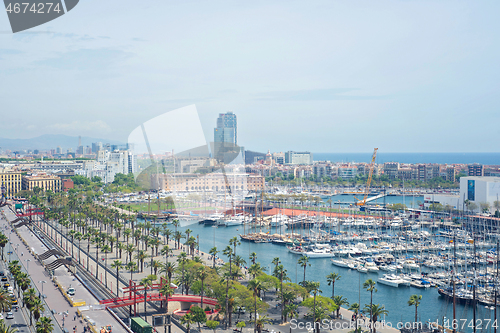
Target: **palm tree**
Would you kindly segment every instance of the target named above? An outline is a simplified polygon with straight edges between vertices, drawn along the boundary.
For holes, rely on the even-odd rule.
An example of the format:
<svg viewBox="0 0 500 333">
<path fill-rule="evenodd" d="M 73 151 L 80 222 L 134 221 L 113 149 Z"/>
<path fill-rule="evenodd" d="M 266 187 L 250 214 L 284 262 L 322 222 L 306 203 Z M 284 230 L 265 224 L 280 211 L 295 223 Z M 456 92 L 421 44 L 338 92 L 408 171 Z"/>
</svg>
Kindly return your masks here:
<svg viewBox="0 0 500 333">
<path fill-rule="evenodd" d="M 181 252 L 178 257 L 177 262 L 181 265 L 181 269 L 182 277 L 181 279 L 184 283 L 185 281 L 185 265 L 188 261 L 187 255 L 185 252 Z M 184 292 L 185 286 L 183 283 L 183 286 L 181 290 L 182 292 L 181 291 L 182 295 Z"/>
<path fill-rule="evenodd" d="M 139 250 L 137 254 L 136 253 L 136 258 L 138 261 L 138 267 L 140 263 L 141 272 L 142 274 L 143 270 L 144 260 L 149 256 L 145 250 Z"/>
<path fill-rule="evenodd" d="M 151 264 L 152 270 L 153 268 L 154 275 L 157 275 L 158 270 L 162 268 L 163 266 L 163 264 L 158 260 L 153 260 Z"/>
<path fill-rule="evenodd" d="M 355 332 L 358 332 L 358 328 L 357 323 L 358 315 L 360 310 L 360 306 L 359 303 L 352 303 L 349 308 L 347 309 L 354 312 L 356 320 L 355 325 Z"/>
<path fill-rule="evenodd" d="M 187 239 L 187 241 L 183 244 L 186 245 L 189 247 L 189 252 L 191 255 L 193 259 L 194 257 L 194 249 L 197 243 L 195 237 L 192 236 Z"/>
<path fill-rule="evenodd" d="M 321 292 L 320 288 L 319 290 L 320 284 L 319 282 L 312 282 L 311 285 L 311 292 L 312 292 L 314 296 L 313 305 L 313 322 L 316 329 L 317 314 L 316 311 L 316 297 L 317 293 L 321 293 Z M 319 327 L 317 327 L 317 332 L 319 332 Z"/>
<path fill-rule="evenodd" d="M 2 262 L 4 259 L 4 248 L 7 244 L 9 241 L 7 237 L 3 234 L 4 233 L 0 234 L 0 247 L 2 248 L 1 252 L 1 256 Z"/>
<path fill-rule="evenodd" d="M 105 267 L 104 272 L 105 270 L 105 286 L 107 286 L 107 254 L 111 251 L 111 247 L 108 245 L 106 244 L 102 246 L 101 251 L 102 252 L 105 254 L 105 258 L 104 263 Z M 97 265 L 99 264 L 97 261 Z"/>
<path fill-rule="evenodd" d="M 229 242 L 230 245 L 233 245 L 234 248 L 233 255 L 236 255 L 236 247 L 240 245 L 241 245 L 241 243 L 236 236 L 232 238 L 231 238 Z"/>
<path fill-rule="evenodd" d="M 298 305 L 292 303 L 286 305 L 284 311 L 285 320 L 286 322 L 287 318 L 293 319 L 294 318 L 298 318 L 299 313 L 298 310 Z"/>
<path fill-rule="evenodd" d="M 414 294 L 410 296 L 410 298 L 408 302 L 408 306 L 415 306 L 415 319 L 414 323 L 418 323 L 417 322 L 418 306 L 420 305 L 422 297 L 422 295 L 420 295 Z"/>
<path fill-rule="evenodd" d="M 284 308 L 283 285 L 283 281 L 286 280 L 290 280 L 287 275 L 287 270 L 283 268 L 285 267 L 282 265 L 278 265 L 276 269 L 276 274 L 280 281 L 281 297 L 282 300 L 281 305 L 281 319 L 282 323 L 284 322 L 284 318 L 283 313 Z"/>
<path fill-rule="evenodd" d="M 254 280 L 256 276 L 261 274 L 263 273 L 263 269 L 260 264 L 260 263 L 257 262 L 257 263 L 251 265 L 248 270 L 248 273 L 252 275 L 252 276 Z"/>
<path fill-rule="evenodd" d="M 192 316 L 189 312 L 182 317 L 181 318 L 180 320 L 183 325 L 186 325 L 186 329 L 187 329 L 186 333 L 189 333 L 190 331 L 190 326 L 194 321 L 193 314 Z"/>
<path fill-rule="evenodd" d="M 162 248 L 160 253 L 165 256 L 165 265 L 167 265 L 168 261 L 168 257 L 170 253 L 170 249 L 168 245 L 164 245 L 163 248 Z"/>
<path fill-rule="evenodd" d="M 374 291 L 377 292 L 377 289 L 375 288 L 376 282 L 371 279 L 369 279 L 365 281 L 363 285 L 363 289 L 365 289 L 370 292 L 371 296 L 370 301 L 370 305 L 369 310 L 371 311 L 373 307 L 373 293 Z M 373 323 L 373 315 L 374 314 L 370 313 L 370 319 Z"/>
<path fill-rule="evenodd" d="M 333 300 L 334 302 L 337 306 L 337 310 L 336 317 L 338 318 L 340 314 L 340 309 L 342 305 L 349 305 L 349 303 L 345 297 L 338 295 L 340 296 L 335 296 Z"/>
<path fill-rule="evenodd" d="M 128 244 L 127 246 L 126 244 L 125 250 L 128 254 L 128 255 L 129 260 L 127 261 L 132 261 L 132 254 L 134 253 L 136 249 L 134 245 L 132 244 Z"/>
<path fill-rule="evenodd" d="M 39 321 L 36 324 L 36 333 L 50 333 L 54 330 L 53 329 L 52 319 L 48 317 L 41 317 Z M 7 333 L 9 332 L 5 332 L 2 330 L 3 333 Z"/>
<path fill-rule="evenodd" d="M 256 262 L 257 256 L 256 252 L 252 252 L 249 257 L 249 258 L 252 262 L 252 264 L 255 264 Z"/>
<path fill-rule="evenodd" d="M 174 290 L 172 289 L 170 279 L 167 279 L 166 283 L 160 287 L 159 291 L 162 295 L 166 297 L 165 308 L 165 313 L 169 314 L 168 313 L 168 306 L 169 302 L 168 298 L 173 294 L 174 294 Z"/>
<path fill-rule="evenodd" d="M 30 309 L 31 313 L 32 313 L 34 318 L 35 318 L 35 321 L 39 321 L 38 320 L 45 309 L 41 301 L 37 296 Z"/>
<path fill-rule="evenodd" d="M 246 264 L 246 262 L 241 256 L 237 255 L 234 258 L 234 264 L 239 268 L 245 264 Z"/>
<path fill-rule="evenodd" d="M 366 305 L 364 310 L 366 313 L 370 313 L 372 316 L 371 322 L 371 326 L 373 330 L 373 333 L 377 333 L 376 332 L 375 324 L 380 316 L 384 315 L 388 315 L 388 310 L 386 310 L 384 306 L 380 306 L 379 304 L 372 304 L 368 309 L 368 305 Z"/>
<path fill-rule="evenodd" d="M 145 313 L 144 314 L 145 320 L 147 323 L 147 312 L 146 308 L 147 304 L 147 289 L 151 287 L 152 286 L 154 281 L 157 279 L 156 275 L 150 275 L 144 278 L 140 281 L 140 285 L 144 286 L 144 296 L 145 300 L 144 305 L 144 309 Z"/>
<path fill-rule="evenodd" d="M 249 282 L 247 288 L 251 290 L 252 290 L 254 298 L 254 318 L 257 318 L 257 296 L 259 295 L 261 288 L 262 290 L 262 285 L 260 281 L 254 279 L 250 281 Z M 254 331 L 257 330 L 257 324 L 255 321 L 255 324 Z"/>
<path fill-rule="evenodd" d="M 137 270 L 137 264 L 135 262 L 131 261 L 130 261 L 126 264 L 126 268 L 130 273 L 130 280 L 132 280 L 132 276 L 133 272 Z"/>
<path fill-rule="evenodd" d="M 262 333 L 262 331 L 264 327 L 264 325 L 271 322 L 268 316 L 261 316 L 257 319 L 256 317 L 253 321 L 257 330 L 258 333 Z"/>
<path fill-rule="evenodd" d="M 121 260 L 114 260 L 111 266 L 111 268 L 116 269 L 116 295 L 118 298 L 119 284 L 119 270 L 123 268 L 123 264 Z"/>
<path fill-rule="evenodd" d="M 162 272 L 165 272 L 167 274 L 168 280 L 171 280 L 174 272 L 175 270 L 175 263 L 171 262 L 168 262 L 162 270 Z"/>
<path fill-rule="evenodd" d="M 229 245 L 224 249 L 223 254 L 229 257 L 229 276 L 226 283 L 226 304 L 225 308 L 226 316 L 225 324 L 227 330 L 227 325 L 228 321 L 227 318 L 230 318 L 229 307 L 229 296 L 228 298 L 229 290 L 229 281 L 232 277 L 232 271 L 231 267 L 232 265 L 231 261 L 232 255 L 232 249 Z M 230 327 L 230 322 L 229 325 Z"/>
<path fill-rule="evenodd" d="M 11 298 L 6 290 L 2 288 L 0 291 L 0 311 L 4 312 L 10 310 L 12 306 L 12 302 Z"/>
<path fill-rule="evenodd" d="M 217 254 L 221 251 L 219 251 L 218 252 L 217 247 L 214 247 L 210 249 L 209 253 L 212 257 L 213 261 L 213 267 L 215 270 L 215 263 Z"/>
<path fill-rule="evenodd" d="M 3 333 L 13 333 L 18 332 L 18 329 L 16 328 L 14 328 L 8 325 L 7 324 L 4 320 L 0 320 L 0 332 Z M 37 330 L 37 333 L 45 333 L 43 332 L 38 332 Z"/>
<path fill-rule="evenodd" d="M 203 310 L 203 305 L 204 287 L 204 282 L 206 278 L 207 278 L 209 274 L 205 266 L 201 266 L 197 271 L 196 273 L 197 277 L 201 282 L 201 304 L 200 306 Z"/>
<path fill-rule="evenodd" d="M 335 282 L 341 278 L 341 276 L 337 273 L 331 273 L 327 275 L 327 279 L 328 285 L 332 285 L 332 299 L 334 299 L 334 290 Z"/>
<path fill-rule="evenodd" d="M 298 262 L 299 266 L 303 267 L 304 271 L 303 276 L 303 283 L 305 283 L 306 277 L 306 268 L 309 264 L 310 267 L 311 265 L 309 262 L 309 257 L 308 257 L 304 255 L 298 259 Z"/>
</svg>

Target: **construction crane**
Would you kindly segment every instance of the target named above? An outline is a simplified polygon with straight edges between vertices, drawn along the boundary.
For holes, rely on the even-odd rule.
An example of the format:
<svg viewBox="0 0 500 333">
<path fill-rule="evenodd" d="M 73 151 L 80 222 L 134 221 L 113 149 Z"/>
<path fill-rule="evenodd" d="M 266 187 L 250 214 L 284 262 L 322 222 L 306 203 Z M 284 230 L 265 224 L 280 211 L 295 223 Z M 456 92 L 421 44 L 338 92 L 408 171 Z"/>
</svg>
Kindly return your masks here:
<svg viewBox="0 0 500 333">
<path fill-rule="evenodd" d="M 364 197 L 363 200 L 360 200 L 355 197 L 356 201 L 357 199 L 359 201 L 355 204 L 358 206 L 363 206 L 367 203 L 366 202 L 370 189 L 370 187 L 372 179 L 374 164 L 376 157 L 378 148 L 374 148 L 374 150 L 372 158 L 370 165 L 369 175 L 364 193 Z"/>
</svg>

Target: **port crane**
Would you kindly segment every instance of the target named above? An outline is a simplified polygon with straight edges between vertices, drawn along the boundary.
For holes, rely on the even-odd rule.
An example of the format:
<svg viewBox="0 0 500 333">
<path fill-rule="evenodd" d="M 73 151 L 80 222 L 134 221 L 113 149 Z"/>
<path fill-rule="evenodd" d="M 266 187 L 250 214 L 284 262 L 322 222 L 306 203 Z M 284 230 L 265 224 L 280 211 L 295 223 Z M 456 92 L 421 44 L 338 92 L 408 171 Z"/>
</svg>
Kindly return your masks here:
<svg viewBox="0 0 500 333">
<path fill-rule="evenodd" d="M 367 203 L 366 202 L 370 189 L 370 187 L 372 179 L 374 164 L 376 157 L 378 149 L 379 148 L 374 148 L 374 150 L 371 162 L 369 168 L 370 166 L 369 174 L 366 186 L 364 193 L 364 197 L 363 200 L 360 200 L 355 197 L 356 200 L 359 200 L 356 203 L 357 206 L 363 206 Z"/>
</svg>

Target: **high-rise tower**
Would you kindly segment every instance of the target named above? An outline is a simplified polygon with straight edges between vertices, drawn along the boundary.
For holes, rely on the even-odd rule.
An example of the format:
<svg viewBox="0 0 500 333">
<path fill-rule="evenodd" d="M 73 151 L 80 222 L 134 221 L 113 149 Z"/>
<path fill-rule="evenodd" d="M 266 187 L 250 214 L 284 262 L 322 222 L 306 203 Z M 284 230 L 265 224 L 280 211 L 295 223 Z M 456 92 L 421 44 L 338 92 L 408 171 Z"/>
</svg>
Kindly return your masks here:
<svg viewBox="0 0 500 333">
<path fill-rule="evenodd" d="M 236 115 L 232 112 L 223 113 L 219 114 L 217 121 L 217 126 L 214 130 L 214 143 L 229 143 L 237 146 L 237 119 Z"/>
</svg>

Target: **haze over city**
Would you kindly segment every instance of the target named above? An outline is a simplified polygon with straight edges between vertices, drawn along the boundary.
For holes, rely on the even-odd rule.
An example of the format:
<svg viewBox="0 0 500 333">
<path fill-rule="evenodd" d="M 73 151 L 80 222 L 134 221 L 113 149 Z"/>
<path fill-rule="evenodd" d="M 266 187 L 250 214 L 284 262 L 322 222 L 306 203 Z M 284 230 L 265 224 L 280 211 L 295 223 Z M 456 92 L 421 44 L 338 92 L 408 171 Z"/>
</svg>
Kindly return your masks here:
<svg viewBox="0 0 500 333">
<path fill-rule="evenodd" d="M 89 136 L 125 142 L 131 131 L 145 121 L 176 108 L 196 103 L 207 142 L 212 140 L 215 119 L 219 113 L 233 111 L 239 115 L 239 142 L 250 149 L 262 151 L 308 150 L 318 152 L 370 152 L 375 146 L 386 152 L 498 152 L 497 137 L 499 120 L 497 90 L 499 45 L 498 40 L 498 2 L 422 1 L 299 2 L 254 2 L 245 4 L 219 1 L 207 3 L 194 1 L 143 3 L 113 0 L 102 2 L 87 0 L 79 4 L 78 9 L 45 25 L 18 34 L 0 33 L 0 72 L 0 107 L 3 111 L 0 126 L 0 138 L 29 138 L 48 133 Z M 7 15 L 0 15 L 0 32 L 9 30 Z"/>
</svg>

